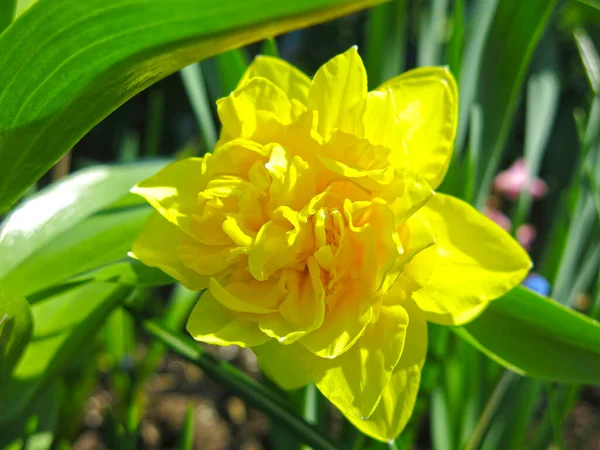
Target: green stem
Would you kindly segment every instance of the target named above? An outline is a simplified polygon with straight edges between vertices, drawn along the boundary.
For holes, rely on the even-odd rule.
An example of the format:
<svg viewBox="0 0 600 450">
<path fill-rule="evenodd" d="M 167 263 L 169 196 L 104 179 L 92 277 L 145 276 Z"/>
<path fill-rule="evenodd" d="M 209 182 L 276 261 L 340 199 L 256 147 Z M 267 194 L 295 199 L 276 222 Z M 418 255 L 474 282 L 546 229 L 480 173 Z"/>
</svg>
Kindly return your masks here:
<svg viewBox="0 0 600 450">
<path fill-rule="evenodd" d="M 489 426 L 492 420 L 496 414 L 503 398 L 510 385 L 516 376 L 513 372 L 506 371 L 498 383 L 487 404 L 478 423 L 471 439 L 466 446 L 464 450 L 476 450 L 481 444 Z"/>
</svg>

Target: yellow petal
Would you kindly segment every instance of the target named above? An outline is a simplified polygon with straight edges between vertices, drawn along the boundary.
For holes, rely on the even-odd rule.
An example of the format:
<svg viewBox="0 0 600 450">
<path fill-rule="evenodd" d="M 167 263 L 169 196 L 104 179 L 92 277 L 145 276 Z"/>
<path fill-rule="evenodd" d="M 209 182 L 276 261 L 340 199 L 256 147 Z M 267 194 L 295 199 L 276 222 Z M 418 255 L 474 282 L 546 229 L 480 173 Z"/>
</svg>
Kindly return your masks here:
<svg viewBox="0 0 600 450">
<path fill-rule="evenodd" d="M 389 160 L 394 167 L 406 167 L 408 164 L 408 155 L 406 146 L 403 140 L 403 130 L 402 125 L 396 113 L 397 109 L 393 92 L 389 89 L 385 90 L 369 92 L 365 101 L 364 110 L 361 120 L 359 136 L 368 140 L 371 144 L 384 146 L 390 150 Z"/>
<path fill-rule="evenodd" d="M 177 254 L 182 263 L 188 268 L 200 274 L 210 276 L 216 276 L 227 269 L 233 264 L 239 261 L 246 252 L 245 248 L 231 246 L 215 246 L 207 245 L 190 238 L 186 235 L 180 242 L 176 249 Z"/>
<path fill-rule="evenodd" d="M 188 158 L 170 164 L 151 177 L 139 183 L 131 189 L 131 192 L 139 195 L 146 199 L 152 206 L 170 222 L 176 225 L 191 236 L 196 235 L 193 229 L 194 223 L 192 216 L 198 212 L 197 196 L 206 186 L 207 181 L 203 175 L 206 173 L 206 158 Z"/>
<path fill-rule="evenodd" d="M 200 274 L 184 265 L 180 259 L 176 250 L 181 241 L 188 236 L 180 230 L 180 229 L 166 220 L 163 216 L 155 212 L 143 228 L 140 234 L 133 244 L 131 255 L 149 266 L 159 268 L 180 282 L 190 290 L 202 290 L 208 286 L 209 277 Z"/>
<path fill-rule="evenodd" d="M 412 295 L 421 309 L 426 312 L 427 320 L 445 325 L 458 325 L 466 323 L 478 315 L 490 301 L 501 296 L 521 282 L 527 274 L 531 266 L 531 262 L 525 250 L 507 233 L 489 219 L 461 200 L 442 194 L 436 194 L 418 213 L 428 223 L 435 235 L 436 245 L 420 253 L 407 266 L 431 265 L 427 262 L 419 261 L 420 257 L 432 249 L 436 248 L 436 257 L 431 274 L 423 287 Z"/>
<path fill-rule="evenodd" d="M 309 77 L 297 68 L 282 59 L 268 56 L 258 55 L 247 69 L 238 85 L 242 86 L 255 77 L 261 77 L 269 80 L 283 91 L 291 101 L 293 98 L 303 104 L 306 104 L 311 81 Z"/>
<path fill-rule="evenodd" d="M 195 339 L 209 344 L 225 346 L 228 345 L 238 345 L 242 347 L 253 347 L 266 342 L 271 338 L 261 332 L 256 322 L 240 318 L 222 305 L 213 295 L 210 290 L 206 290 L 195 306 L 190 315 L 187 324 L 187 330 Z"/>
<path fill-rule="evenodd" d="M 318 121 L 317 130 L 322 137 L 328 138 L 333 130 L 339 127 L 344 117 L 353 106 L 363 100 L 367 94 L 367 77 L 365 69 L 356 47 L 352 47 L 344 53 L 335 57 L 323 65 L 315 75 L 308 96 L 307 105 L 309 110 L 318 111 Z"/>
<path fill-rule="evenodd" d="M 409 316 L 409 323 L 407 328 L 403 353 L 391 376 L 382 394 L 379 403 L 368 420 L 362 420 L 350 415 L 345 415 L 362 433 L 381 441 L 388 441 L 398 437 L 406 425 L 412 414 L 416 401 L 420 383 L 421 370 L 425 360 L 427 348 L 427 329 L 425 320 L 416 307 L 404 304 Z"/>
<path fill-rule="evenodd" d="M 311 373 L 307 359 L 312 356 L 298 344 L 287 345 L 283 345 L 271 340 L 264 344 L 253 348 L 252 350 L 257 356 L 261 370 L 272 380 L 284 390 L 292 390 L 297 389 L 309 383 L 312 379 Z"/>
<path fill-rule="evenodd" d="M 370 323 L 364 333 L 352 348 L 342 355 L 332 360 L 322 360 L 317 365 L 315 375 L 315 383 L 324 395 L 346 415 L 359 419 L 369 417 L 375 408 L 385 387 L 390 379 L 393 370 L 401 356 L 404 346 L 406 330 L 409 320 L 408 314 L 402 306 L 398 305 L 382 307 L 377 321 Z"/>
<path fill-rule="evenodd" d="M 274 142 L 272 138 L 276 135 L 280 125 L 285 125 L 290 123 L 292 119 L 292 105 L 284 92 L 272 82 L 264 78 L 254 77 L 238 88 L 228 96 L 217 101 L 218 114 L 222 124 L 221 139 L 219 145 L 223 142 L 238 138 L 250 139 L 263 144 Z"/>
<path fill-rule="evenodd" d="M 456 131 L 458 107 L 458 93 L 456 83 L 451 73 L 447 68 L 435 67 L 431 68 L 420 68 L 411 70 L 384 83 L 376 90 L 383 91 L 391 90 L 394 96 L 397 110 L 397 116 L 404 134 L 404 139 L 411 168 L 427 181 L 433 189 L 437 188 L 443 179 L 450 160 Z"/>
<path fill-rule="evenodd" d="M 285 286 L 288 293 L 286 297 L 281 303 L 279 308 L 279 312 L 286 322 L 295 326 L 297 331 L 309 332 L 321 326 L 324 320 L 325 310 L 325 291 L 320 276 L 320 269 L 316 260 L 314 257 L 309 257 L 307 261 L 307 270 L 302 275 L 298 275 L 296 271 L 291 270 L 286 272 L 290 275 L 285 280 Z"/>
<path fill-rule="evenodd" d="M 285 291 L 282 285 L 275 280 L 271 280 L 262 282 L 252 279 L 244 282 L 233 282 L 224 286 L 215 279 L 213 277 L 210 281 L 209 288 L 213 296 L 224 306 L 228 309 L 236 312 L 262 314 L 274 313 L 277 309 L 277 304 L 285 297 Z"/>
<path fill-rule="evenodd" d="M 310 224 L 297 222 L 292 224 L 287 220 L 271 220 L 262 226 L 250 251 L 248 261 L 250 271 L 257 280 L 265 280 L 275 271 L 282 268 L 291 268 L 303 263 L 313 245 L 312 233 Z"/>
<path fill-rule="evenodd" d="M 336 358 L 351 348 L 364 332 L 373 316 L 372 300 L 364 295 L 360 289 L 354 289 L 349 286 L 340 297 L 333 307 L 327 311 L 322 326 L 298 340 L 309 351 L 322 358 Z"/>
</svg>

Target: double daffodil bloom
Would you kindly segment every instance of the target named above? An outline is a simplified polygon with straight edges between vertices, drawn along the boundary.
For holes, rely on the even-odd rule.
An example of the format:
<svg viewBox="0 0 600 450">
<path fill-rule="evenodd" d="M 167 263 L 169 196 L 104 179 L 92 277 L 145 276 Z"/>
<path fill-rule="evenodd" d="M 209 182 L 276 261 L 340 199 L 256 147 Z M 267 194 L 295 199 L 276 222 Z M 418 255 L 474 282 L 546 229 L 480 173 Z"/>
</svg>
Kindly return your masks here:
<svg viewBox="0 0 600 450">
<path fill-rule="evenodd" d="M 361 431 L 377 439 L 388 440 L 397 437 L 409 419 L 415 403 L 427 347 L 427 322 L 458 326 L 475 318 L 489 303 L 522 281 L 531 266 L 527 254 L 508 234 L 469 205 L 453 197 L 433 192 L 443 179 L 450 160 L 457 120 L 457 89 L 451 73 L 446 68 L 420 68 L 391 79 L 372 92 L 367 92 L 367 73 L 355 47 L 324 64 L 312 79 L 279 58 L 257 56 L 233 93 L 217 102 L 223 132 L 213 154 L 176 161 L 132 190 L 148 200 L 157 211 L 134 244 L 132 254 L 148 265 L 158 267 L 192 290 L 206 289 L 189 318 L 187 329 L 195 339 L 212 344 L 252 347 L 265 373 L 285 389 L 295 389 L 312 381 Z"/>
</svg>

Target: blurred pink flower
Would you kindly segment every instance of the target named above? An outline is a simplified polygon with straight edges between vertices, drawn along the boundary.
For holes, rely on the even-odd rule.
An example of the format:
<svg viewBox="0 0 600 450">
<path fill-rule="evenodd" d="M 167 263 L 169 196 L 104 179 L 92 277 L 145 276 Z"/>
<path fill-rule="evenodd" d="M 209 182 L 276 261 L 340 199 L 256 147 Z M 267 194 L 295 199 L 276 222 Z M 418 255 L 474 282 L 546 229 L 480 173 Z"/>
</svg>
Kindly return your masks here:
<svg viewBox="0 0 600 450">
<path fill-rule="evenodd" d="M 547 190 L 547 185 L 542 179 L 530 176 L 525 165 L 524 160 L 520 158 L 515 161 L 508 169 L 499 173 L 494 180 L 494 187 L 495 191 L 502 194 L 512 200 L 516 200 L 523 189 L 528 189 L 532 197 L 536 199 L 543 197 Z"/>
<path fill-rule="evenodd" d="M 512 223 L 510 219 L 504 214 L 499 210 L 492 206 L 488 206 L 484 208 L 483 213 L 507 232 L 511 232 L 510 231 L 512 227 Z"/>
<path fill-rule="evenodd" d="M 526 250 L 530 250 L 531 246 L 536 238 L 537 233 L 536 229 L 533 225 L 529 224 L 525 224 L 518 227 L 516 232 L 516 236 L 517 240 Z"/>
</svg>

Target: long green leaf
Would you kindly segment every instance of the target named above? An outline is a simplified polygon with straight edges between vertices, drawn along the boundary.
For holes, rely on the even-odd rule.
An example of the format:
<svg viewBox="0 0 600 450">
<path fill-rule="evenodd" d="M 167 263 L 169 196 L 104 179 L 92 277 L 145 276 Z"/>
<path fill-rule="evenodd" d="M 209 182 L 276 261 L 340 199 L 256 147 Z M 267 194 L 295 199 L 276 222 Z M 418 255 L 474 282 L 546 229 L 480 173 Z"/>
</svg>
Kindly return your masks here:
<svg viewBox="0 0 600 450">
<path fill-rule="evenodd" d="M 472 106 L 475 100 L 480 77 L 481 67 L 486 44 L 497 6 L 499 0 L 488 0 L 475 2 L 472 19 L 467 24 L 465 32 L 465 44 L 459 80 L 459 117 L 456 140 L 456 152 L 460 153 L 463 149 L 467 135 L 469 120 L 472 110 Z"/>
<path fill-rule="evenodd" d="M 0 387 L 0 425 L 14 418 L 29 405 L 38 393 L 63 370 L 73 357 L 83 350 L 115 307 L 121 304 L 131 288 L 117 285 L 97 282 L 84 285 L 48 298 L 33 305 L 32 309 L 35 326 L 32 339 L 14 370 L 10 381 Z"/>
<path fill-rule="evenodd" d="M 153 174 L 166 164 L 164 160 L 160 161 L 118 166 L 97 166 L 84 169 L 71 175 L 41 191 L 18 207 L 4 222 L 0 230 L 0 280 L 45 245 L 89 216 L 113 204 L 123 197 L 135 183 Z"/>
<path fill-rule="evenodd" d="M 479 84 L 477 98 L 483 109 L 484 122 L 483 137 L 483 148 L 489 149 L 483 161 L 485 167 L 476 204 L 481 207 L 486 203 L 492 180 L 498 169 L 518 102 L 521 89 L 531 59 L 557 1 L 553 0 L 503 0 L 497 9 L 489 34 L 481 67 L 480 79 L 486 82 Z"/>
<path fill-rule="evenodd" d="M 139 287 L 143 287 L 162 286 L 177 283 L 174 279 L 159 269 L 150 267 L 137 260 L 130 258 L 125 259 L 82 273 L 65 281 L 65 284 L 78 283 L 90 281 L 104 281 Z"/>
<path fill-rule="evenodd" d="M 3 385 L 31 337 L 33 327 L 31 310 L 26 300 L 20 296 L 9 296 L 0 292 L 0 386 Z"/>
<path fill-rule="evenodd" d="M 142 226 L 152 212 L 152 208 L 145 206 L 128 208 L 99 213 L 86 219 L 72 228 L 57 236 L 52 241 L 41 248 L 2 280 L 1 285 L 6 292 L 16 293 L 27 296 L 36 292 L 64 282 L 76 275 L 125 258 Z"/>
<path fill-rule="evenodd" d="M 39 0 L 0 35 L 0 184 L 0 213 L 8 208 L 92 127 L 125 101 L 158 80 L 200 59 L 277 34 L 323 21 L 379 3 L 384 0 L 227 0 L 112 0 Z"/>
<path fill-rule="evenodd" d="M 560 91 L 558 59 L 556 44 L 552 33 L 546 33 L 534 57 L 532 65 L 532 71 L 527 84 L 527 89 L 524 160 L 529 176 L 533 178 L 538 176 L 543 158 L 557 115 Z M 514 230 L 526 221 L 531 207 L 532 198 L 528 189 L 523 189 L 519 197 L 513 219 Z"/>
<path fill-rule="evenodd" d="M 317 450 L 338 450 L 341 448 L 332 442 L 313 426 L 307 423 L 298 416 L 288 404 L 265 387 L 227 363 L 219 362 L 188 338 L 184 337 L 177 333 L 168 330 L 154 320 L 142 320 L 142 326 L 148 333 L 166 344 L 169 348 L 199 367 L 210 377 L 222 385 L 233 394 L 238 396 L 273 419 L 277 421 L 300 440 Z"/>
<path fill-rule="evenodd" d="M 442 45 L 444 41 L 444 34 L 445 18 L 448 5 L 448 0 L 434 0 L 424 3 L 425 7 L 424 15 L 422 15 L 419 30 L 419 36 L 417 52 L 417 66 L 426 66 L 439 65 L 442 61 Z"/>
<path fill-rule="evenodd" d="M 496 361 L 518 373 L 547 380 L 571 383 L 595 384 L 600 383 L 600 323 L 519 286 L 493 303 L 475 320 L 466 326 L 453 329 L 462 337 Z"/>
</svg>

